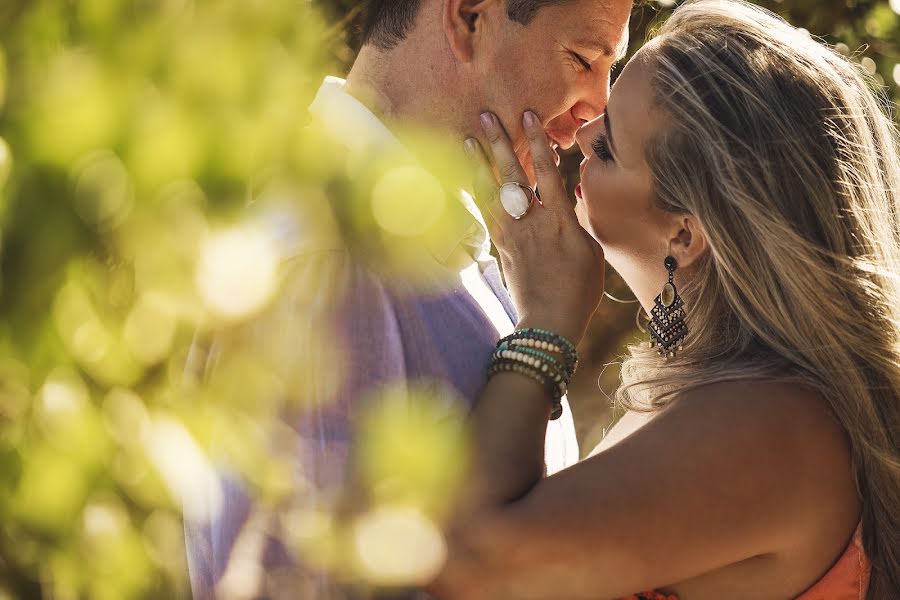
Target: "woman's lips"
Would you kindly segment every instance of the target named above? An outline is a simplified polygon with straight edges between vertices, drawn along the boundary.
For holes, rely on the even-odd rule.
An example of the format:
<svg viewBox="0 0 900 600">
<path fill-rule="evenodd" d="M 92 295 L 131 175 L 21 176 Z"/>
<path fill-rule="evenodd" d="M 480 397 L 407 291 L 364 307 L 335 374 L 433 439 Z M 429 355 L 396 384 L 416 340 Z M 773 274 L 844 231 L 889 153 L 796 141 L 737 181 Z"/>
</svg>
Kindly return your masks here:
<svg viewBox="0 0 900 600">
<path fill-rule="evenodd" d="M 584 198 L 582 196 L 581 183 L 577 184 L 574 190 L 574 191 L 576 198 L 580 200 Z"/>
</svg>

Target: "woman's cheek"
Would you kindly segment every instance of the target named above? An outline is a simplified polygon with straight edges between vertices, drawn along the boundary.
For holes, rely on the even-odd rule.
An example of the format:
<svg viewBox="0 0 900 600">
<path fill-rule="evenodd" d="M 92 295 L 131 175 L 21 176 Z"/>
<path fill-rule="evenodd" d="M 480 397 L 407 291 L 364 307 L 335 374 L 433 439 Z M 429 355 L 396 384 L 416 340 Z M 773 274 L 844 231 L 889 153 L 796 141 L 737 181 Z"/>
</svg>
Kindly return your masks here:
<svg viewBox="0 0 900 600">
<path fill-rule="evenodd" d="M 599 243 L 603 236 L 603 229 L 609 226 L 607 205 L 609 191 L 606 186 L 606 182 L 592 169 L 587 172 L 581 184 L 582 188 L 582 197 L 575 208 L 580 223 Z"/>
<path fill-rule="evenodd" d="M 602 220 L 598 214 L 595 205 L 589 203 L 586 199 L 582 198 L 576 205 L 575 211 L 578 221 L 582 228 L 586 230 L 598 243 L 602 243 Z"/>
<path fill-rule="evenodd" d="M 589 220 L 589 218 L 586 212 L 584 198 L 577 201 L 575 208 L 575 212 L 579 223 L 581 227 L 593 235 L 592 229 Z"/>
</svg>

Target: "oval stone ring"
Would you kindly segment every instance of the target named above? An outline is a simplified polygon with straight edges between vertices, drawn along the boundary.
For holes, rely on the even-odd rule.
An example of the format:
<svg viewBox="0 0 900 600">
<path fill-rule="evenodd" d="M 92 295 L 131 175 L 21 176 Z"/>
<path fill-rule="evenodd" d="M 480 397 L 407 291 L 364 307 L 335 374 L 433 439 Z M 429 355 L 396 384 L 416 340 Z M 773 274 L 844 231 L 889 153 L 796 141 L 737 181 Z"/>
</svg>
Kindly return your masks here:
<svg viewBox="0 0 900 600">
<path fill-rule="evenodd" d="M 528 186 L 515 182 L 509 182 L 502 185 L 499 189 L 499 198 L 502 205 L 506 212 L 512 217 L 517 220 L 523 218 L 528 212 L 535 201 L 536 195 L 533 189 Z"/>
</svg>

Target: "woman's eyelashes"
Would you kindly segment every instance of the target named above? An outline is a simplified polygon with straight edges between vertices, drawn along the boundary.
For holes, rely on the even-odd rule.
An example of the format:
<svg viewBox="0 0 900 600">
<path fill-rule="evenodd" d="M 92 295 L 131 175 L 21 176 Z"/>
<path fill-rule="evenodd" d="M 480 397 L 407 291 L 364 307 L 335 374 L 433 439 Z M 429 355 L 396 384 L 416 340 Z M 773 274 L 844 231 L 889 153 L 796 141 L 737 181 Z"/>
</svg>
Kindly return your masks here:
<svg viewBox="0 0 900 600">
<path fill-rule="evenodd" d="M 591 145 L 594 152 L 599 159 L 604 162 L 614 161 L 614 159 L 610 150 L 608 141 L 605 135 L 601 134 L 594 139 Z"/>
</svg>

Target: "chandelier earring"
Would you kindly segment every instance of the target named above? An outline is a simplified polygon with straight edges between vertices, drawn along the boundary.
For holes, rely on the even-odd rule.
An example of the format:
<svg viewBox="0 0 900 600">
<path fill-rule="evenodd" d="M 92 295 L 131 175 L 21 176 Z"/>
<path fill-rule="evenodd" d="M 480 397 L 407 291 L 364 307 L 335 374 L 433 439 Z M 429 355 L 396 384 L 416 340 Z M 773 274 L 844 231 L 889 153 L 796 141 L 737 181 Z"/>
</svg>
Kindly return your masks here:
<svg viewBox="0 0 900 600">
<path fill-rule="evenodd" d="M 674 275 L 678 267 L 677 260 L 671 256 L 667 256 L 663 264 L 668 274 L 668 279 L 660 294 L 656 297 L 648 328 L 651 338 L 650 347 L 658 350 L 659 354 L 667 359 L 675 358 L 678 351 L 682 350 L 684 340 L 689 332 L 685 320 L 686 315 L 684 302 L 678 291 L 674 281 Z"/>
</svg>

